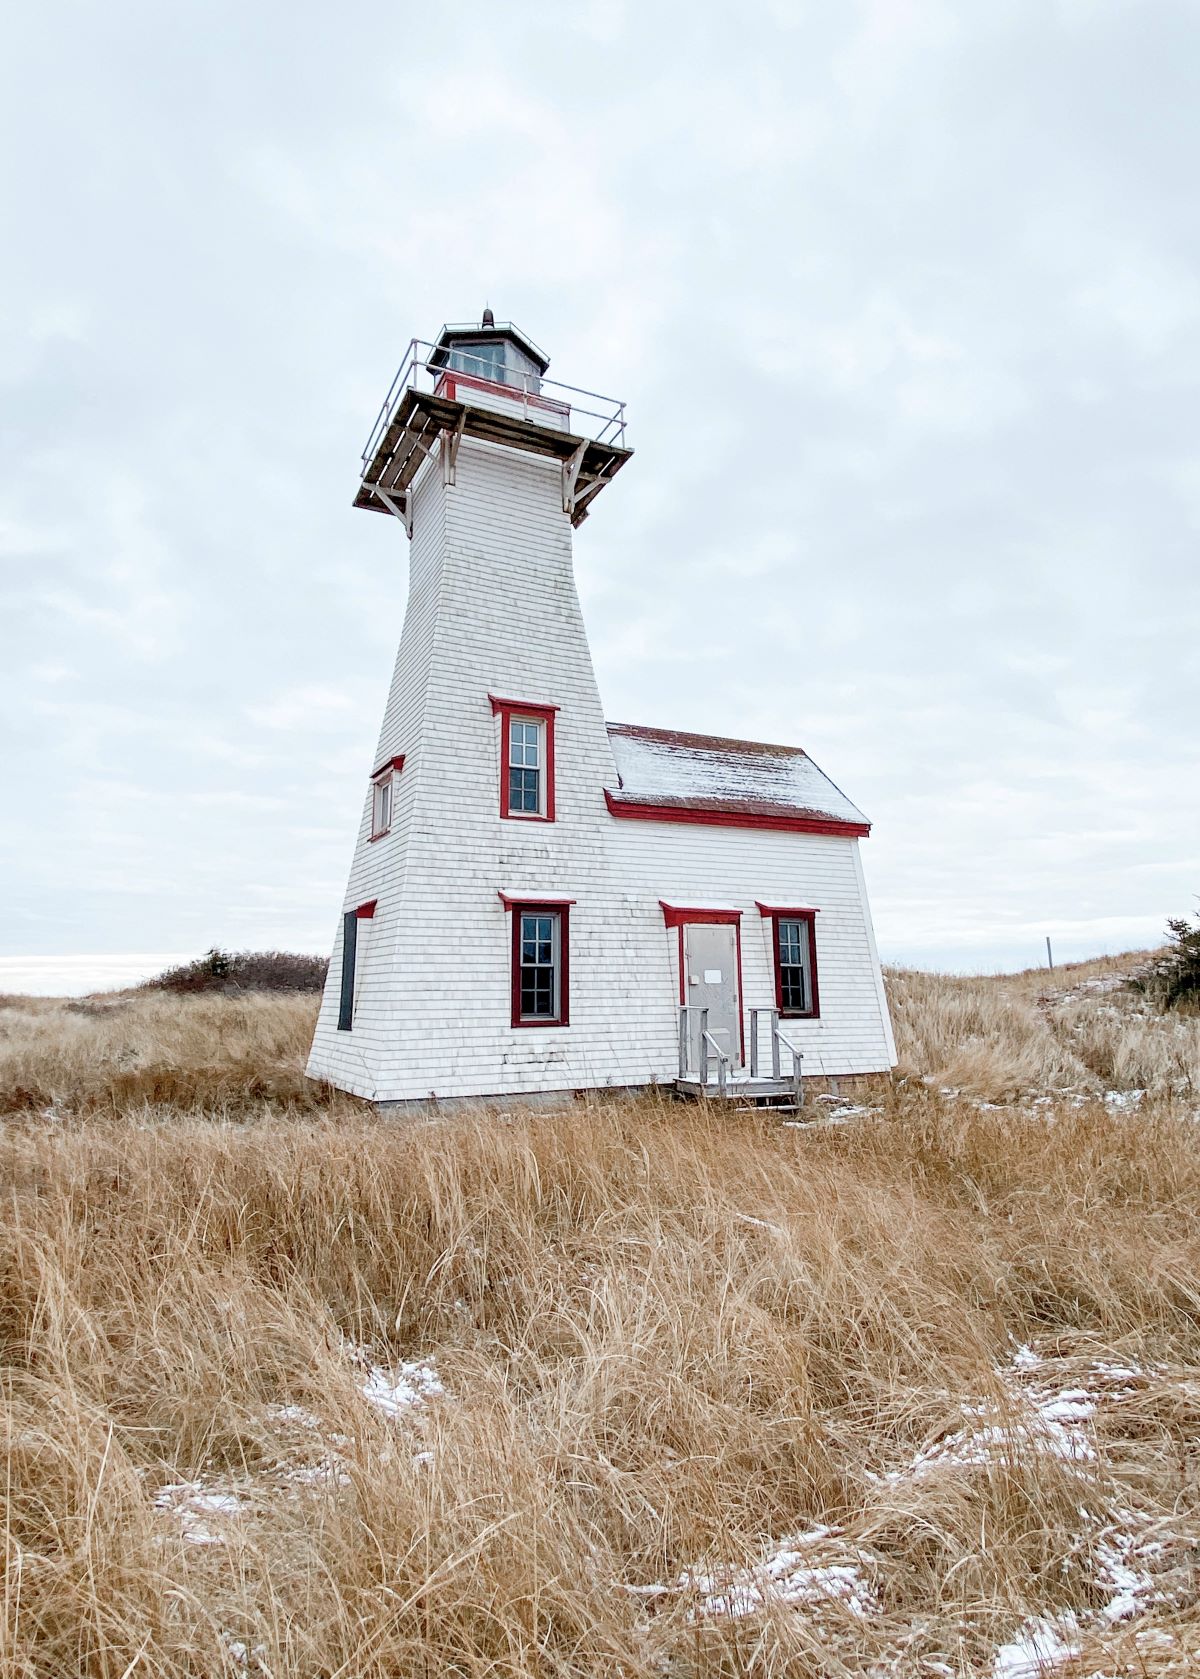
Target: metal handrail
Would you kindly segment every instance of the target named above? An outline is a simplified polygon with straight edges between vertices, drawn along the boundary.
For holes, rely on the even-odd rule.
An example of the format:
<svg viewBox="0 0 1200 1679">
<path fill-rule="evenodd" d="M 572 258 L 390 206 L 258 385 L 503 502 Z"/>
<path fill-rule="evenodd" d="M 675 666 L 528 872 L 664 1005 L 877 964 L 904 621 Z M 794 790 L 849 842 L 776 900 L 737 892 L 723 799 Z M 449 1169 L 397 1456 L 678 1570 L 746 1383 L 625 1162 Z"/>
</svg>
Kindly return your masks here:
<svg viewBox="0 0 1200 1679">
<path fill-rule="evenodd" d="M 699 1057 L 698 1080 L 703 1087 L 708 1085 L 710 1051 L 716 1054 L 718 1062 L 718 1088 L 722 1098 L 726 1095 L 728 1070 L 733 1060 L 708 1030 L 708 1008 L 704 1006 L 681 1004 L 679 1008 L 679 1077 L 689 1077 L 690 1057 L 690 1013 L 699 1013 L 699 1028 L 698 1035 Z"/>
<path fill-rule="evenodd" d="M 772 1078 L 778 1083 L 781 1078 L 781 1045 L 788 1050 L 792 1057 L 792 1073 L 795 1097 L 797 1107 L 803 1105 L 803 1077 L 802 1073 L 803 1051 L 780 1027 L 780 1009 L 776 1006 L 759 1006 L 750 1008 L 751 1022 L 750 1070 L 752 1078 L 757 1078 L 759 1069 L 759 1017 L 764 1014 L 771 1017 L 771 1046 Z"/>
<path fill-rule="evenodd" d="M 799 1048 L 780 1028 L 776 1019 L 773 1034 L 774 1045 L 782 1044 L 791 1052 L 793 1060 L 792 1066 L 795 1106 L 798 1110 L 804 1103 L 802 1064 L 803 1060 L 803 1053 Z M 776 1047 L 776 1061 L 778 1056 Z"/>
<path fill-rule="evenodd" d="M 496 381 L 492 364 L 470 354 L 466 346 L 454 353 L 469 361 L 478 361 L 480 370 L 478 374 L 449 367 L 445 346 L 441 347 L 442 359 L 435 363 L 432 358 L 439 347 L 430 341 L 413 338 L 384 399 L 361 457 L 365 468 L 369 465 L 404 393 L 409 389 L 424 390 L 423 379 L 428 379 L 428 390 L 433 391 L 441 380 L 461 370 L 467 378 L 481 378 L 512 393 L 513 400 L 520 400 L 528 413 L 529 404 L 564 409 L 571 414 L 596 422 L 590 441 L 625 448 L 625 403 L 586 389 L 522 372 Z M 596 409 L 574 399 L 579 397 L 603 405 Z"/>
<path fill-rule="evenodd" d="M 679 1027 L 678 1044 L 679 1076 L 684 1079 L 688 1075 L 690 1060 L 690 1043 L 689 1022 L 688 1018 L 692 1005 L 680 1004 L 679 1009 Z"/>
<path fill-rule="evenodd" d="M 709 1050 L 714 1051 L 718 1059 L 718 1093 L 723 1100 L 727 1093 L 727 1071 L 731 1059 L 706 1028 L 702 1028 L 700 1040 L 700 1084 L 707 1089 L 708 1081 Z"/>
</svg>

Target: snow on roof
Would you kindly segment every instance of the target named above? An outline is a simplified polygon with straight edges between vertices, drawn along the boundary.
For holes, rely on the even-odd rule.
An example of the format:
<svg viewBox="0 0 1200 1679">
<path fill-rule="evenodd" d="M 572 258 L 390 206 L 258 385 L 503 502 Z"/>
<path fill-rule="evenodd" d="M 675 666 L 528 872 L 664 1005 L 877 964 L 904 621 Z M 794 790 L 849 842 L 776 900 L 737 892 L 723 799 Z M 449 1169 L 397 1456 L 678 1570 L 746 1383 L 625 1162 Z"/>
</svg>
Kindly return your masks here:
<svg viewBox="0 0 1200 1679">
<path fill-rule="evenodd" d="M 641 726 L 609 723 L 607 728 L 619 776 L 619 789 L 609 795 L 611 802 L 769 817 L 803 817 L 868 826 L 867 819 L 802 749 Z"/>
</svg>

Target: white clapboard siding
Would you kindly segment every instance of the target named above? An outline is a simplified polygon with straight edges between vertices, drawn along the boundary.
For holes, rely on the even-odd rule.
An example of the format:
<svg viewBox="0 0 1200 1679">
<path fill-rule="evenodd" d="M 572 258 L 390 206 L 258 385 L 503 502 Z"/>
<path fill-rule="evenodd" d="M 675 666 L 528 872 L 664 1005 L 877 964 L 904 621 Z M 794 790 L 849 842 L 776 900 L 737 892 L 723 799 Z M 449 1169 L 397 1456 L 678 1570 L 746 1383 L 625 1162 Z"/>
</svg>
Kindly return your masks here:
<svg viewBox="0 0 1200 1679">
<path fill-rule="evenodd" d="M 341 967 L 341 918 L 309 1065 L 309 1073 L 379 1102 L 631 1085 L 673 1079 L 677 1070 L 678 934 L 666 928 L 659 900 L 742 910 L 743 1007 L 774 1003 L 774 979 L 768 932 L 755 901 L 815 907 L 821 1019 L 787 1023 L 805 1053 L 806 1072 L 845 1074 L 885 1070 L 895 1059 L 856 841 L 844 836 L 614 818 L 603 793 L 619 784 L 573 580 L 571 525 L 562 510 L 561 471 L 555 462 L 465 439 L 459 450 L 456 485 L 445 488 L 436 457 L 415 483 L 408 606 L 375 762 L 364 768 L 364 803 L 344 909 L 378 900 L 364 948 L 352 1031 L 336 1030 Z M 511 1027 L 511 918 L 498 893 L 574 899 L 570 914 L 570 1025 L 563 1027 Z M 556 821 L 505 820 L 499 815 L 500 725 L 488 695 L 555 706 Z M 406 763 L 395 783 L 391 832 L 371 842 L 369 770 L 401 753 Z"/>
</svg>

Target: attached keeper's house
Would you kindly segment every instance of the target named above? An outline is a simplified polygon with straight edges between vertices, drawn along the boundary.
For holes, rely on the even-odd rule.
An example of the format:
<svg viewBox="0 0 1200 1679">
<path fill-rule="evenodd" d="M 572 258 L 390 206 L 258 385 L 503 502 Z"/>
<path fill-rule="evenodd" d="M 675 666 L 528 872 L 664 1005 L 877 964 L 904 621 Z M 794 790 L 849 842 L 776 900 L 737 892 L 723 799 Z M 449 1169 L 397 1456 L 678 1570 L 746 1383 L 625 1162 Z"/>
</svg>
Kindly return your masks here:
<svg viewBox="0 0 1200 1679">
<path fill-rule="evenodd" d="M 523 333 L 485 313 L 482 325 L 445 327 L 436 343 L 413 342 L 368 443 L 356 506 L 396 518 L 410 539 L 410 595 L 376 757 L 365 769 L 362 816 L 308 1072 L 380 1103 L 678 1082 L 683 1090 L 764 1095 L 792 1090 L 795 1071 L 818 1080 L 887 1071 L 895 1055 L 859 853 L 869 822 L 800 748 L 605 722 L 572 573 L 572 533 L 629 458 L 623 405 L 546 380 L 547 359 Z"/>
</svg>

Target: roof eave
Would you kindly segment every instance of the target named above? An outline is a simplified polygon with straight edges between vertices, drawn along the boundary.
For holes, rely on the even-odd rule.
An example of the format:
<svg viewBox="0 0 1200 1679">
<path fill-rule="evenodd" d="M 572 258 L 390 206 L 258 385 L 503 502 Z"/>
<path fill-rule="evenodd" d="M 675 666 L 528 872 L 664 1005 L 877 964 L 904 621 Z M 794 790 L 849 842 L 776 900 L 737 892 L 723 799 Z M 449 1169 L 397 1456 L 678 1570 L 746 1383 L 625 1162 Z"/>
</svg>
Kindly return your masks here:
<svg viewBox="0 0 1200 1679">
<path fill-rule="evenodd" d="M 633 797 L 605 789 L 605 801 L 610 814 L 618 818 L 811 833 L 850 838 L 869 837 L 871 824 L 865 817 L 855 820 L 780 806 L 753 805 L 750 801 L 693 799 L 666 801 Z"/>
</svg>

